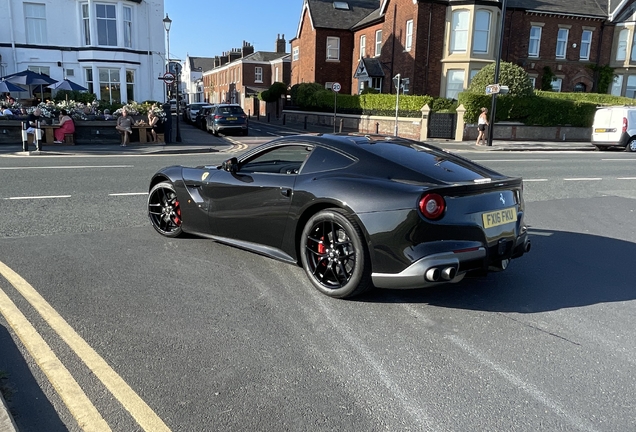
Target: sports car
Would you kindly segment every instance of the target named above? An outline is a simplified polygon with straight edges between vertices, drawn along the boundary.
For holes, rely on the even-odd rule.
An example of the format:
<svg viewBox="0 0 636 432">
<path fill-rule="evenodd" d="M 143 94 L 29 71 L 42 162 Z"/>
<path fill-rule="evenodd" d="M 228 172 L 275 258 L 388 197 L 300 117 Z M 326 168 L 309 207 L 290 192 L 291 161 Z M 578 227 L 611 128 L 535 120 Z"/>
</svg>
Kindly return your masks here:
<svg viewBox="0 0 636 432">
<path fill-rule="evenodd" d="M 524 220 L 523 182 L 521 178 L 505 176 L 460 156 L 425 143 L 391 136 L 340 134 L 312 134 L 282 137 L 259 146 L 238 157 L 229 158 L 219 166 L 206 165 L 195 167 L 173 166 L 159 170 L 150 181 L 147 208 L 152 227 L 167 238 L 189 233 L 302 266 L 313 286 L 328 296 L 342 298 L 356 296 L 373 287 L 399 289 L 420 288 L 461 281 L 467 273 L 481 274 L 504 270 L 512 259 L 521 257 L 531 246 Z"/>
</svg>

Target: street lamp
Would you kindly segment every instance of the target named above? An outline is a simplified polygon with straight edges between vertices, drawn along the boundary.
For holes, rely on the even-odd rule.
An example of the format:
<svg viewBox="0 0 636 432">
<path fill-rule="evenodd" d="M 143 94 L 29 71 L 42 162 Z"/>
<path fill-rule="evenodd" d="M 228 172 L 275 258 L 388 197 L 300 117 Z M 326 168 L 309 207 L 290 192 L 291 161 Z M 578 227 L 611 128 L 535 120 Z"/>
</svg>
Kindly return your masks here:
<svg viewBox="0 0 636 432">
<path fill-rule="evenodd" d="M 179 118 L 179 107 L 180 103 L 179 98 L 179 88 L 180 70 L 175 70 L 176 80 L 176 87 L 177 91 L 176 102 L 176 142 L 182 142 L 180 131 Z M 166 31 L 167 37 L 167 72 L 171 71 L 170 70 L 170 41 L 169 34 L 172 22 L 172 21 L 166 12 L 166 17 L 162 20 Z"/>
</svg>

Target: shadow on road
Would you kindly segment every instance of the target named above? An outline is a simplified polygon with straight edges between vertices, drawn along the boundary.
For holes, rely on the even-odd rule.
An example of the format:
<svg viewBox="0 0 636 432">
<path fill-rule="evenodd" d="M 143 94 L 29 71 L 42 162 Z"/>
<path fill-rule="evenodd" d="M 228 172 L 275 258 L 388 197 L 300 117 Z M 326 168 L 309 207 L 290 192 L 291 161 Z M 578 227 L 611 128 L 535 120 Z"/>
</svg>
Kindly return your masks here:
<svg viewBox="0 0 636 432">
<path fill-rule="evenodd" d="M 359 300 L 373 302 L 400 302 L 425 303 L 448 308 L 500 312 L 533 313 L 592 305 L 602 303 L 627 301 L 636 299 L 634 270 L 628 263 L 636 254 L 636 244 L 611 238 L 563 231 L 543 231 L 534 229 L 535 235 L 531 235 L 533 246 L 528 254 L 512 262 L 506 271 L 499 273 L 491 273 L 481 278 L 466 278 L 458 284 L 447 284 L 436 288 L 404 291 L 390 290 L 375 290 Z"/>
<path fill-rule="evenodd" d="M 6 328 L 0 324 L 0 346 L 2 350 L 0 357 L 0 370 L 6 373 L 8 378 L 5 384 L 10 389 L 11 395 L 7 402 L 12 415 L 20 432 L 37 431 L 43 431 L 42 426 L 46 425 L 46 432 L 64 432 L 68 431 L 67 427 L 62 423 L 54 408 L 50 403 L 33 376 L 22 355 Z"/>
</svg>

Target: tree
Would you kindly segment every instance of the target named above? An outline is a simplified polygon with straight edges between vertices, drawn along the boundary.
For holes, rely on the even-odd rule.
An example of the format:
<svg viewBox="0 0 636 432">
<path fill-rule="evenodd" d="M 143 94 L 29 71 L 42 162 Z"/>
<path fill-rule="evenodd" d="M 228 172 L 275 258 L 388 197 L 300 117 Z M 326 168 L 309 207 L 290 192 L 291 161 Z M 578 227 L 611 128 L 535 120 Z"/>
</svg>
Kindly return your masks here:
<svg viewBox="0 0 636 432">
<path fill-rule="evenodd" d="M 509 87 L 509 94 L 515 96 L 529 96 L 533 94 L 533 90 L 531 82 L 525 70 L 518 65 L 508 62 L 500 62 L 499 80 L 498 84 Z M 495 84 L 494 78 L 496 65 L 493 63 L 482 68 L 473 78 L 467 91 L 471 93 L 481 94 L 485 94 L 486 85 Z"/>
<path fill-rule="evenodd" d="M 274 102 L 278 100 L 283 95 L 287 93 L 287 87 L 284 83 L 280 82 L 276 82 L 271 85 L 269 89 L 264 91 L 259 94 L 259 98 L 266 102 Z"/>
</svg>

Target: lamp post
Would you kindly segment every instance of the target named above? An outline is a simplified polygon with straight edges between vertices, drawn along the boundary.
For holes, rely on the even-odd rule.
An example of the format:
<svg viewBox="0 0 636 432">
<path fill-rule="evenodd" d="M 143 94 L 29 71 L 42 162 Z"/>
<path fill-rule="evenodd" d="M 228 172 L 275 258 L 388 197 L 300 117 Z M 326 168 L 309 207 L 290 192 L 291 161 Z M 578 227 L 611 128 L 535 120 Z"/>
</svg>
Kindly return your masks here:
<svg viewBox="0 0 636 432">
<path fill-rule="evenodd" d="M 494 83 L 497 84 L 499 83 L 499 78 L 500 64 L 502 55 L 502 51 L 504 40 L 505 17 L 506 13 L 507 5 L 506 6 L 507 0 L 502 0 L 502 15 L 500 31 L 500 37 L 496 60 L 494 76 Z M 492 95 L 491 105 L 490 120 L 488 130 L 487 142 L 487 146 L 492 146 L 493 136 L 493 130 L 495 121 L 496 111 L 496 107 L 497 95 L 496 93 Z"/>
<path fill-rule="evenodd" d="M 176 142 L 182 142 L 180 131 L 179 120 L 179 82 L 180 69 L 176 74 L 176 85 L 177 91 L 176 102 Z M 166 16 L 163 20 L 164 27 L 166 31 L 167 37 L 167 53 L 166 58 L 167 62 L 166 71 L 169 72 L 170 70 L 170 39 L 169 34 L 172 22 L 167 13 Z"/>
</svg>

